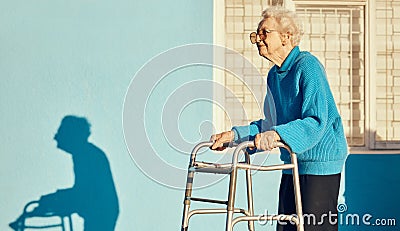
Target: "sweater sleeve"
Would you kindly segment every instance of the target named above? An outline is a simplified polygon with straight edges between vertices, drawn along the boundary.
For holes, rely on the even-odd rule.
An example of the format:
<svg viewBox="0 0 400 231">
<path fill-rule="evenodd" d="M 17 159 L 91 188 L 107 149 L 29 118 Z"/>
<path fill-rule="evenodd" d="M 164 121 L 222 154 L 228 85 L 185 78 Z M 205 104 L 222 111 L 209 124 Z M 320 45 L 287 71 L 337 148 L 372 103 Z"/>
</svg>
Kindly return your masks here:
<svg viewBox="0 0 400 231">
<path fill-rule="evenodd" d="M 235 126 L 232 128 L 232 132 L 233 130 L 235 136 L 234 140 L 236 143 L 240 143 L 246 141 L 253 140 L 255 136 L 255 135 L 259 133 L 259 129 L 257 125 L 253 122 L 249 125 L 241 126 Z"/>
<path fill-rule="evenodd" d="M 327 93 L 329 90 L 329 86 L 327 81 L 325 72 L 323 67 L 315 57 L 310 57 L 305 59 L 304 59 L 299 70 L 301 75 L 299 81 L 299 85 L 301 89 L 303 98 L 301 109 L 301 118 L 277 126 L 273 126 L 271 129 L 276 131 L 284 142 L 289 145 L 294 152 L 300 154 L 314 147 L 321 139 L 324 133 L 328 119 L 328 103 L 335 103 L 333 102 L 327 102 Z"/>
<path fill-rule="evenodd" d="M 234 126 L 232 129 L 235 135 L 234 141 L 238 143 L 250 140 L 253 140 L 255 136 L 259 133 L 265 132 L 266 131 L 271 130 L 272 125 L 270 125 L 274 122 L 272 119 L 266 118 L 265 119 L 261 119 L 256 121 L 251 122 L 250 125 L 242 126 Z"/>
</svg>

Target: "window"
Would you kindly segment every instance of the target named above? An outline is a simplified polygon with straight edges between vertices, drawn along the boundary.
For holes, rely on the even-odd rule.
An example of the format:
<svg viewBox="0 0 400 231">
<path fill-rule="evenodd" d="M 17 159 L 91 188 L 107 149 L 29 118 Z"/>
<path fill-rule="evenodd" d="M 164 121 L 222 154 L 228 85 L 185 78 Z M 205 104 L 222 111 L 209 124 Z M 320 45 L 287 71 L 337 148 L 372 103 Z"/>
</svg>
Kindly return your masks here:
<svg viewBox="0 0 400 231">
<path fill-rule="evenodd" d="M 372 113 L 376 113 L 372 117 L 374 119 L 372 124 L 374 128 L 372 145 L 376 148 L 400 148 L 400 0 L 377 0 L 375 4 L 375 13 L 374 33 L 371 42 L 374 46 L 374 53 L 371 62 L 376 68 L 370 78 L 374 78 L 375 82 L 372 90 L 375 91 L 374 103 L 375 109 Z"/>
</svg>

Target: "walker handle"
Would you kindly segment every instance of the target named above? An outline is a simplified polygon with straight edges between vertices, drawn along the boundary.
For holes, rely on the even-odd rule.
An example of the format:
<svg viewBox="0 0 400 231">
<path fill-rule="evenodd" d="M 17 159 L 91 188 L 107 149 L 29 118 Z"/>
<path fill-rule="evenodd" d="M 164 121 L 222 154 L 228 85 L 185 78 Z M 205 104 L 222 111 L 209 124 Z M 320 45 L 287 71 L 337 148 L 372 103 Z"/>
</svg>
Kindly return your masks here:
<svg viewBox="0 0 400 231">
<path fill-rule="evenodd" d="M 290 153 L 292 152 L 291 148 L 285 143 L 281 141 L 276 141 L 278 142 L 275 142 L 274 148 L 284 148 Z M 246 147 L 250 148 L 254 148 L 255 146 L 255 142 L 253 141 L 247 141 L 243 142 L 235 146 L 239 146 L 240 144 L 241 148 L 239 149 L 244 149 Z"/>
</svg>

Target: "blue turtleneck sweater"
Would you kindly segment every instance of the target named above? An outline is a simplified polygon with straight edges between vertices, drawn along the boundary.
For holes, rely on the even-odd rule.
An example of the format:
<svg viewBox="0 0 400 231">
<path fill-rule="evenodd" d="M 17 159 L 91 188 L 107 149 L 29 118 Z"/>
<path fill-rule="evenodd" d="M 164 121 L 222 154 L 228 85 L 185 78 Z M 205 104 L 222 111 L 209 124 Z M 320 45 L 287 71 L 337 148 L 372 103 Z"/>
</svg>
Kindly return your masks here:
<svg viewBox="0 0 400 231">
<path fill-rule="evenodd" d="M 237 126 L 232 128 L 235 134 L 235 142 L 254 139 L 256 134 L 270 130 L 276 131 L 284 142 L 298 155 L 299 174 L 324 175 L 336 174 L 341 172 L 347 155 L 347 144 L 343 129 L 343 125 L 327 80 L 324 68 L 317 58 L 308 52 L 301 52 L 296 45 L 280 67 L 274 65 L 269 72 L 267 80 L 267 92 L 264 103 L 264 109 L 265 119 L 255 121 L 247 126 Z M 290 163 L 290 155 L 285 149 L 281 149 L 281 159 L 286 163 Z M 284 173 L 290 174 L 291 170 L 284 170 Z"/>
</svg>

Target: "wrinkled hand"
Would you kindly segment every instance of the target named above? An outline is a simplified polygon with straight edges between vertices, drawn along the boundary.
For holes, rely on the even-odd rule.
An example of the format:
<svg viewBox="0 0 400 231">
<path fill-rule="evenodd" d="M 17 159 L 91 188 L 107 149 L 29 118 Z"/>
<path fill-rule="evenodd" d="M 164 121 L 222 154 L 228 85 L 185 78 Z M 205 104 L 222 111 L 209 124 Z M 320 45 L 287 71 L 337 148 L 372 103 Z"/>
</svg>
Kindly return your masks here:
<svg viewBox="0 0 400 231">
<path fill-rule="evenodd" d="M 232 142 L 234 139 L 234 132 L 232 131 L 226 131 L 221 133 L 212 135 L 210 139 L 211 142 L 215 142 L 214 143 L 210 148 L 210 149 L 220 151 L 224 150 L 227 147 L 223 147 L 223 144 L 226 143 Z"/>
<path fill-rule="evenodd" d="M 281 139 L 278 133 L 274 131 L 265 131 L 267 132 L 260 133 L 255 136 L 255 138 L 254 142 L 258 150 L 271 150 L 276 147 L 276 142 L 281 140 Z"/>
</svg>

